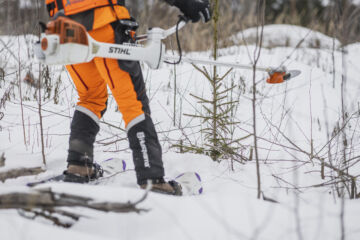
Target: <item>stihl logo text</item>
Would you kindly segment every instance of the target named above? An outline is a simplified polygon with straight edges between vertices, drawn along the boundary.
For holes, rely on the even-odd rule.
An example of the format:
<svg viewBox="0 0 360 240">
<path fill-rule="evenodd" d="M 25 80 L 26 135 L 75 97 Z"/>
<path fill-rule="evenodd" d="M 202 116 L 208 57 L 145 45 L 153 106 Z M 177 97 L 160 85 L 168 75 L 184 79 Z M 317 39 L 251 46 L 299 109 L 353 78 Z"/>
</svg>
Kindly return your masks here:
<svg viewBox="0 0 360 240">
<path fill-rule="evenodd" d="M 130 55 L 129 49 L 124 48 L 110 47 L 109 49 L 109 53 L 113 53 L 120 54 Z"/>
</svg>

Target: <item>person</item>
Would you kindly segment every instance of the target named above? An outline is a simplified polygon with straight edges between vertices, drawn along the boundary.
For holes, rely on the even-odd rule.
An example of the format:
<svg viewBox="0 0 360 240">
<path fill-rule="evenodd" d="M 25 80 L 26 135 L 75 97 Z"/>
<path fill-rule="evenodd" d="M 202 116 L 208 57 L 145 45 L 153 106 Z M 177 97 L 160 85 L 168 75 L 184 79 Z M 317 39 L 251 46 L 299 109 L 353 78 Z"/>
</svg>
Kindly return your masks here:
<svg viewBox="0 0 360 240">
<path fill-rule="evenodd" d="M 67 161 L 67 169 L 64 173 L 66 182 L 84 183 L 102 176 L 102 168 L 94 162 L 93 146 L 99 129 L 99 120 L 106 111 L 108 95 L 107 88 L 108 85 L 118 105 L 118 109 L 122 113 L 133 158 L 138 186 L 146 188 L 148 181 L 152 181 L 152 190 L 168 194 L 181 195 L 181 187 L 174 181 L 166 182 L 164 178 L 164 169 L 162 159 L 162 149 L 150 114 L 149 101 L 147 96 L 141 68 L 139 62 L 100 58 L 96 58 L 90 62 L 65 66 L 76 87 L 79 98 L 72 120 Z M 45 0 L 49 16 L 55 19 L 59 16 L 65 16 L 84 25 L 91 37 L 98 41 L 119 44 L 133 40 L 128 31 L 129 25 L 125 27 L 121 20 L 132 20 L 123 0 Z M 198 22 L 201 18 L 205 23 L 211 19 L 211 12 L 208 0 L 164 0 L 170 5 L 178 7 L 185 17 L 194 22 Z"/>
</svg>

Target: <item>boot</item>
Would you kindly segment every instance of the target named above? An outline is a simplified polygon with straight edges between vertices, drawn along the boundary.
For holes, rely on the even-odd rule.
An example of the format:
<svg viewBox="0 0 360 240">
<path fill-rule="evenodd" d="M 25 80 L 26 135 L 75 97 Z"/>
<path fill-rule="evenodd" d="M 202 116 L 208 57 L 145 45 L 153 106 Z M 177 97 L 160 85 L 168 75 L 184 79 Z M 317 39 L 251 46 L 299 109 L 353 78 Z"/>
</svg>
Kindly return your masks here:
<svg viewBox="0 0 360 240">
<path fill-rule="evenodd" d="M 159 179 L 153 179 L 149 181 L 152 181 L 152 185 L 150 191 L 171 195 L 181 196 L 182 194 L 182 188 L 180 184 L 175 181 L 171 181 L 167 182 L 162 178 L 157 178 Z M 147 187 L 147 183 L 139 185 L 142 189 L 146 189 Z"/>
<path fill-rule="evenodd" d="M 68 167 L 64 174 L 65 175 L 64 182 L 83 183 L 87 183 L 94 180 L 99 178 L 102 177 L 104 172 L 100 165 L 96 163 L 93 163 L 92 167 L 84 166 L 72 165 L 68 165 Z"/>
</svg>

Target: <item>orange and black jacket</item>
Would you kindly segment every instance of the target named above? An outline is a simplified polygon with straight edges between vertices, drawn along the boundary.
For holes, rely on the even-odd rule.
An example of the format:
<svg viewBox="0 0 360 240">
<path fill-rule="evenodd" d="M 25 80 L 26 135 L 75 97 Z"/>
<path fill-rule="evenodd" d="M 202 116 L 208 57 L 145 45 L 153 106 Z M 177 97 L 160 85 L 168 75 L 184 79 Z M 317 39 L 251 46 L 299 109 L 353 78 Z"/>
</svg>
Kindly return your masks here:
<svg viewBox="0 0 360 240">
<path fill-rule="evenodd" d="M 74 20 L 84 25 L 88 31 L 102 27 L 109 23 L 113 22 L 119 19 L 129 19 L 130 15 L 128 11 L 125 6 L 125 0 L 45 0 L 46 6 L 50 17 L 54 17 L 57 13 L 61 11 L 65 15 Z M 163 0 L 172 6 L 176 0 Z"/>
<path fill-rule="evenodd" d="M 116 21 L 118 19 L 129 19 L 130 17 L 129 13 L 125 6 L 125 0 L 45 0 L 47 9 L 50 17 L 53 17 L 59 12 L 84 25 L 88 31 L 94 29 L 102 27 L 109 23 Z"/>
</svg>

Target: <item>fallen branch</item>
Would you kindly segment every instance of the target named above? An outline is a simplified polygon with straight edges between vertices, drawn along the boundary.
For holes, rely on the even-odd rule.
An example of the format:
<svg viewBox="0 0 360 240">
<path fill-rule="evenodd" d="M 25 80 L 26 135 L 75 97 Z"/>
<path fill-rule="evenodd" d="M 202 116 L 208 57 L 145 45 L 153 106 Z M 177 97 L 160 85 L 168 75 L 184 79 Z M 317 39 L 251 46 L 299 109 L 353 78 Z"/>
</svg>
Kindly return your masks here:
<svg viewBox="0 0 360 240">
<path fill-rule="evenodd" d="M 136 208 L 136 205 L 141 202 L 138 201 L 134 204 L 130 202 L 125 203 L 111 202 L 98 202 L 91 198 L 80 196 L 64 193 L 60 193 L 52 192 L 51 188 L 46 188 L 28 192 L 12 193 L 0 195 L 0 209 L 31 209 L 35 208 L 48 209 L 52 209 L 56 207 L 84 207 L 88 208 L 102 211 L 107 212 L 139 212 L 143 210 Z M 142 201 L 145 199 L 142 197 Z"/>
<path fill-rule="evenodd" d="M 23 176 L 27 176 L 36 175 L 45 171 L 40 167 L 35 167 L 33 168 L 22 168 L 14 169 L 4 172 L 0 172 L 0 181 L 4 182 L 7 179 L 15 178 Z"/>
<path fill-rule="evenodd" d="M 73 222 L 77 221 L 82 217 L 86 217 L 86 216 L 59 209 L 59 207 L 82 207 L 105 212 L 126 213 L 131 212 L 135 212 L 137 213 L 149 210 L 139 208 L 136 206 L 147 198 L 148 191 L 138 200 L 134 202 L 128 202 L 124 203 L 116 202 L 100 202 L 95 199 L 87 197 L 64 193 L 59 193 L 53 192 L 51 188 L 45 188 L 43 189 L 37 189 L 30 192 L 19 192 L 3 194 L 0 195 L 0 209 L 18 209 L 21 216 L 31 219 L 34 219 L 39 216 L 51 221 L 56 225 L 67 228 L 71 227 L 73 223 L 69 222 L 69 218 Z M 65 217 L 68 220 L 64 220 Z"/>
<path fill-rule="evenodd" d="M 55 225 L 66 228 L 69 228 L 76 222 L 80 219 L 81 215 L 76 214 L 67 212 L 68 211 L 62 211 L 57 209 L 56 211 L 37 209 L 26 210 L 24 209 L 19 209 L 18 211 L 19 215 L 25 218 L 32 220 L 36 219 L 37 217 L 41 217 L 54 223 Z"/>
</svg>

